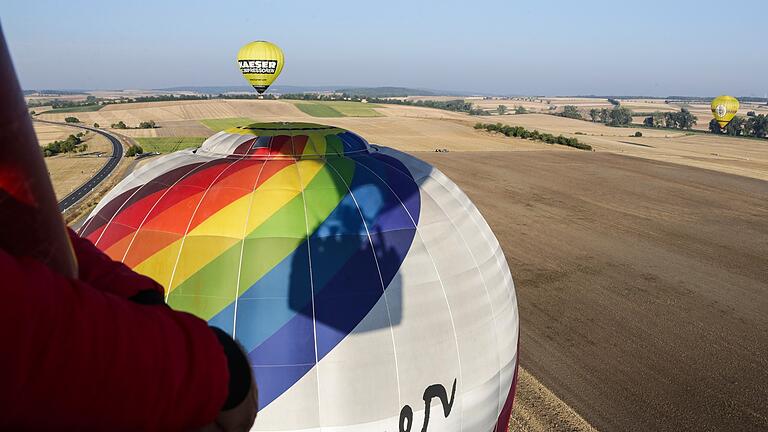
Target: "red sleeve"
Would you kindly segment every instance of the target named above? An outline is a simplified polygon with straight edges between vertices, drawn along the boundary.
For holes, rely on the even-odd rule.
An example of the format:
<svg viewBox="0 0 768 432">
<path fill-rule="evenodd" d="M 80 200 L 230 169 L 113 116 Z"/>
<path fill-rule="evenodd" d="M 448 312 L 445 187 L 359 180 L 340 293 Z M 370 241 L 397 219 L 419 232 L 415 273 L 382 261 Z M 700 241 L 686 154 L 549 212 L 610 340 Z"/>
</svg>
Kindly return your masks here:
<svg viewBox="0 0 768 432">
<path fill-rule="evenodd" d="M 229 375 L 225 354 L 213 331 L 201 320 L 187 313 L 177 312 L 163 306 L 143 306 L 96 289 L 81 281 L 66 279 L 34 259 L 13 257 L 0 249 L 0 294 L 0 342 L 2 346 L 0 367 L 0 430 L 183 430 L 209 423 L 215 419 L 227 396 Z"/>
<path fill-rule="evenodd" d="M 88 240 L 80 237 L 72 230 L 68 228 L 69 235 L 77 258 L 79 269 L 79 279 L 89 284 L 94 288 L 126 298 L 131 297 L 142 291 L 154 291 L 164 294 L 164 289 L 160 284 L 148 277 L 138 274 L 122 263 L 111 259 Z"/>
</svg>

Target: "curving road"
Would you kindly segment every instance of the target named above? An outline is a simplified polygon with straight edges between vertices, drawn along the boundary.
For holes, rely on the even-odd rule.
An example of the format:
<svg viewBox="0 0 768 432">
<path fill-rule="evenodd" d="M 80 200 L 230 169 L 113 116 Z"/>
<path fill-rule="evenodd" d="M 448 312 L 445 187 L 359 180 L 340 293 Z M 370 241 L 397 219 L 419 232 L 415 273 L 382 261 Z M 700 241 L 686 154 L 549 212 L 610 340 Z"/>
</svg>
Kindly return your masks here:
<svg viewBox="0 0 768 432">
<path fill-rule="evenodd" d="M 108 177 L 119 163 L 123 155 L 123 149 L 122 145 L 117 137 L 103 130 L 86 126 L 35 119 L 34 121 L 51 124 L 75 127 L 92 131 L 104 136 L 111 142 L 113 147 L 112 154 L 104 166 L 91 178 L 79 187 L 66 196 L 58 203 L 60 212 L 63 212 L 83 198 Z"/>
</svg>

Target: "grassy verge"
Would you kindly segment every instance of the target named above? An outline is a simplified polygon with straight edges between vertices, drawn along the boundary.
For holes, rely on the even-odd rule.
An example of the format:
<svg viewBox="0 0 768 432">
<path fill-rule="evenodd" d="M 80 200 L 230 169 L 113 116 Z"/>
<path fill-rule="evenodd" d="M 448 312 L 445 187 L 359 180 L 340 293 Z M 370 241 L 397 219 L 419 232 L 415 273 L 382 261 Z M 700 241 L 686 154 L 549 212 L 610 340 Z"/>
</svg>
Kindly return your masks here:
<svg viewBox="0 0 768 432">
<path fill-rule="evenodd" d="M 332 107 L 319 103 L 297 103 L 296 106 L 298 109 L 307 114 L 314 117 L 328 118 L 335 117 L 342 117 L 347 116 Z"/>
<path fill-rule="evenodd" d="M 139 137 L 134 138 L 140 145 L 145 152 L 150 152 L 169 153 L 191 147 L 199 147 L 206 138 L 204 137 Z"/>
<path fill-rule="evenodd" d="M 353 117 L 379 117 L 383 115 L 373 109 L 381 105 L 350 101 L 293 101 L 297 108 L 309 115 L 315 117 L 342 117 L 346 116 Z"/>
<path fill-rule="evenodd" d="M 56 108 L 44 111 L 46 113 L 60 113 L 83 112 L 90 112 L 97 111 L 103 108 L 105 105 L 94 104 L 92 105 L 86 105 L 60 108 Z"/>
<path fill-rule="evenodd" d="M 221 118 L 219 119 L 204 119 L 200 121 L 203 125 L 216 132 L 217 132 L 234 127 L 248 125 L 255 122 L 254 120 L 247 118 Z"/>
</svg>

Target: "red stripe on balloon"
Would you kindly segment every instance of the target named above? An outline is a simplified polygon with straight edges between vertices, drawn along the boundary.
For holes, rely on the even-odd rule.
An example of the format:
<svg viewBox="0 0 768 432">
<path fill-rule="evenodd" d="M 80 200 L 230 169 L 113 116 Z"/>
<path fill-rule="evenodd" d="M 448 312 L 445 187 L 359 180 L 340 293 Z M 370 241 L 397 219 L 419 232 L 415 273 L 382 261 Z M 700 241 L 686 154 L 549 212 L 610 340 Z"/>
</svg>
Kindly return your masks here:
<svg viewBox="0 0 768 432">
<path fill-rule="evenodd" d="M 125 254 L 124 262 L 132 268 L 179 239 L 226 206 L 252 192 L 278 172 L 293 164 L 294 160 L 260 160 L 252 159 L 235 162 L 241 166 L 237 174 L 229 176 L 211 186 L 203 197 L 197 194 L 181 201 L 174 207 L 154 216 L 152 221 L 146 224 L 139 230 L 128 254 L 123 253 L 128 244 L 115 246 L 123 248 L 123 252 L 108 250 L 110 256 L 119 255 L 119 259 Z M 175 188 L 168 194 L 185 194 L 184 188 Z M 254 188 L 243 188 L 242 185 L 254 185 Z"/>
<path fill-rule="evenodd" d="M 113 219 L 109 225 L 120 225 L 131 229 L 135 231 L 148 215 L 153 207 L 161 211 L 169 208 L 191 194 L 201 193 L 231 164 L 223 164 L 217 163 L 208 168 L 196 171 L 184 177 L 174 185 L 168 183 L 155 192 L 123 208 Z M 122 239 L 126 234 L 125 229 L 115 230 L 109 228 L 99 240 L 97 245 L 103 250 L 110 248 L 114 243 Z M 169 197 L 167 192 L 178 188 L 185 190 L 184 194 L 174 194 Z M 156 180 L 152 180 L 148 184 L 151 188 Z"/>
</svg>

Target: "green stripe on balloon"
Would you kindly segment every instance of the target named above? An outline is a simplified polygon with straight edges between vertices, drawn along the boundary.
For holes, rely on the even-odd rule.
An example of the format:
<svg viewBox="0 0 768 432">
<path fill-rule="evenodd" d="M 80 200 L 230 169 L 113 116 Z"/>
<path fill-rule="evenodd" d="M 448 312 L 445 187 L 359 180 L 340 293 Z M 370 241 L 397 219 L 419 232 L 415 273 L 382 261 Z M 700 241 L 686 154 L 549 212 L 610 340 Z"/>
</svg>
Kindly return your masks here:
<svg viewBox="0 0 768 432">
<path fill-rule="evenodd" d="M 169 294 L 168 303 L 176 309 L 192 313 L 206 320 L 210 319 L 234 301 L 237 286 L 238 268 L 241 274 L 240 289 L 241 294 L 272 269 L 307 239 L 307 230 L 311 235 L 335 208 L 347 193 L 346 184 L 350 183 L 356 166 L 352 160 L 345 158 L 334 158 L 333 168 L 323 167 L 305 188 L 305 194 L 310 197 L 305 221 L 304 195 L 300 194 L 291 200 L 263 223 L 246 236 L 245 245 L 238 241 L 186 280 Z M 207 241 L 205 239 L 187 238 L 187 242 Z"/>
</svg>

